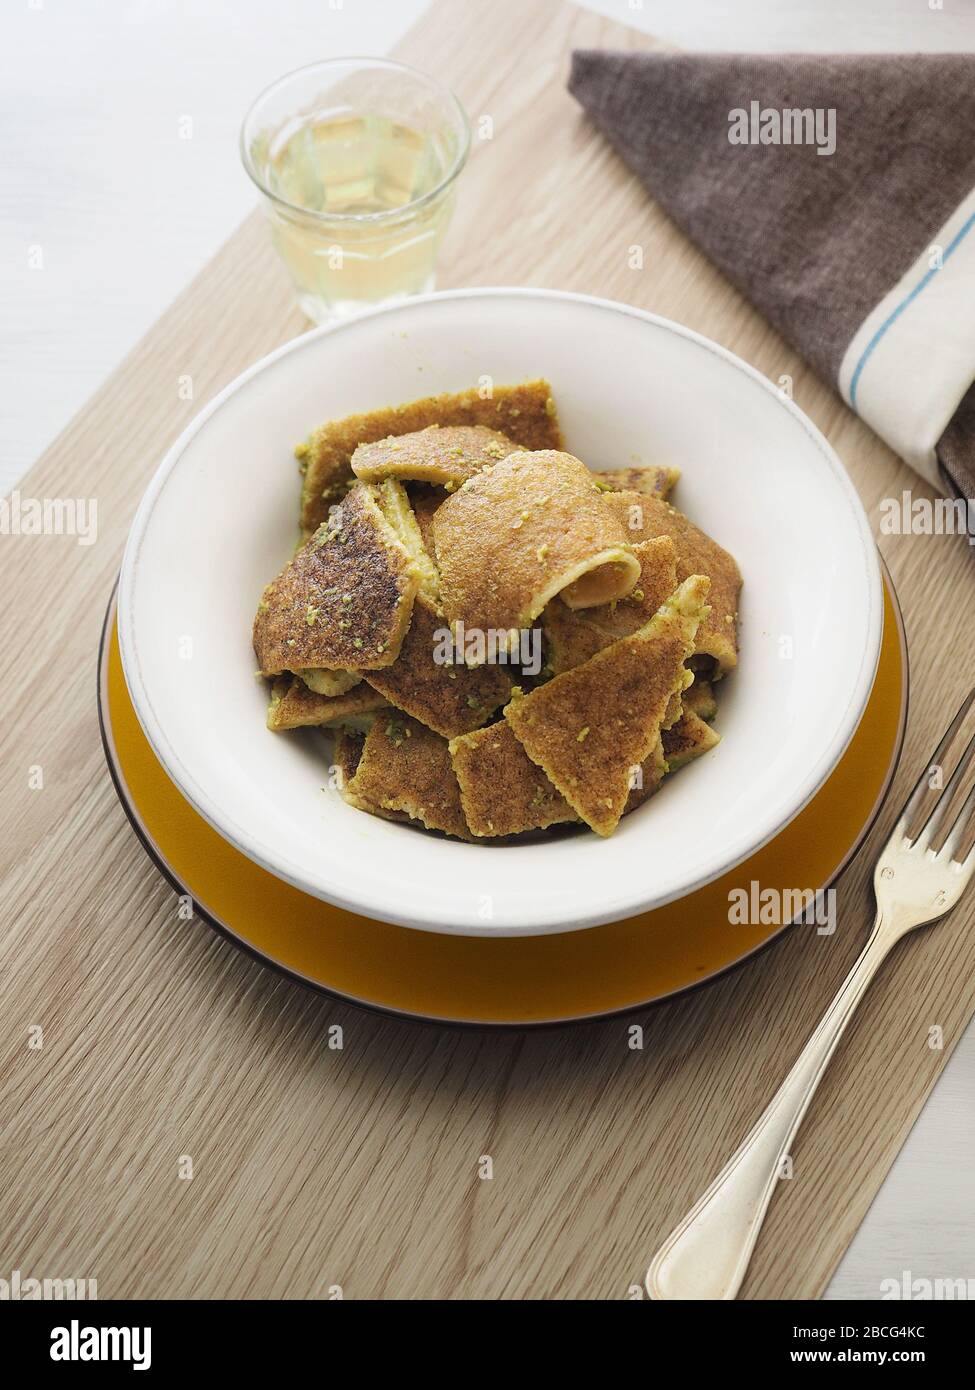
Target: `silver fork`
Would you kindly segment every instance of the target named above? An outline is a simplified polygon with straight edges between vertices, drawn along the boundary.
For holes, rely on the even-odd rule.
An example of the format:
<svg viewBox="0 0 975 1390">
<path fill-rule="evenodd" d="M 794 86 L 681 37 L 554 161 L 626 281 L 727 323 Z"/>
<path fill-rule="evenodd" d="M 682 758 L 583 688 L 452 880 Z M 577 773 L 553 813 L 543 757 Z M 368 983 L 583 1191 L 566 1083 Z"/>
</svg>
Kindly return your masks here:
<svg viewBox="0 0 975 1390">
<path fill-rule="evenodd" d="M 647 1292 L 654 1299 L 734 1299 L 738 1293 L 786 1156 L 820 1080 L 853 1013 L 878 970 L 896 942 L 913 929 L 940 919 L 954 907 L 975 873 L 975 847 L 958 859 L 975 802 L 975 785 L 969 793 L 938 848 L 934 848 L 954 796 L 975 753 L 974 734 L 946 785 L 917 832 L 909 834 L 931 784 L 931 772 L 941 767 L 975 697 L 975 689 L 969 693 L 913 791 L 875 867 L 874 886 L 877 910 L 874 926 L 865 947 L 778 1092 L 732 1158 L 656 1254 L 646 1274 Z"/>
</svg>

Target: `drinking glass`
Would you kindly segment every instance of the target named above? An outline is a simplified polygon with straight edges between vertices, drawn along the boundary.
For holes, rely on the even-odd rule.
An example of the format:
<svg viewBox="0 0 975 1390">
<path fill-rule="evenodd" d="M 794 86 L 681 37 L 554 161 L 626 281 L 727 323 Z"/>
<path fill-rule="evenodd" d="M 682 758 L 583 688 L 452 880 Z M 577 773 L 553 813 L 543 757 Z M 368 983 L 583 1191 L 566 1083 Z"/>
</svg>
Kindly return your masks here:
<svg viewBox="0 0 975 1390">
<path fill-rule="evenodd" d="M 251 106 L 240 133 L 244 168 L 260 191 L 275 245 L 294 282 L 300 307 L 316 323 L 347 317 L 360 309 L 433 289 L 438 249 L 453 210 L 457 180 L 470 150 L 470 126 L 465 112 L 454 94 L 429 76 L 398 62 L 368 57 L 323 61 L 287 74 L 266 89 Z"/>
</svg>

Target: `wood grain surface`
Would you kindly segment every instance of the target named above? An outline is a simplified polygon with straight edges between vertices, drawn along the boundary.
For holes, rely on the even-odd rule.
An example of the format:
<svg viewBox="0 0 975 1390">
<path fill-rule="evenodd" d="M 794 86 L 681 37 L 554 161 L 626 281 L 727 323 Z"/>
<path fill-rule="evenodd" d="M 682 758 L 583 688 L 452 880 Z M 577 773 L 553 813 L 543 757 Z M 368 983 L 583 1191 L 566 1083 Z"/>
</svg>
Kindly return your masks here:
<svg viewBox="0 0 975 1390">
<path fill-rule="evenodd" d="M 734 975 L 644 1016 L 644 1050 L 628 1047 L 630 1019 L 553 1032 L 491 1034 L 386 1021 L 309 994 L 259 966 L 197 922 L 180 921 L 176 900 L 131 833 L 103 763 L 94 701 L 98 631 L 134 508 L 163 451 L 202 404 L 253 360 L 304 328 L 255 214 L 180 298 L 20 485 L 23 496 L 97 498 L 98 543 L 80 547 L 72 537 L 3 537 L 0 552 L 4 605 L 0 979 L 0 1276 L 97 1277 L 100 1297 L 312 1297 L 405 1298 L 627 1298 L 640 1283 L 650 1254 L 733 1149 L 783 1076 L 861 946 L 872 916 L 869 879 L 875 852 L 906 789 L 973 675 L 970 649 L 959 648 L 957 615 L 975 596 L 975 571 L 967 544 L 952 536 L 880 538 L 904 608 L 913 672 L 908 742 L 892 800 L 839 893 L 839 931 L 827 938 L 799 928 Z M 727 345 L 772 378 L 790 374 L 797 400 L 840 451 L 873 518 L 881 498 L 925 489 L 842 405 L 657 210 L 582 116 L 563 88 L 572 45 L 648 46 L 637 34 L 552 0 L 472 6 L 440 0 L 399 51 L 456 87 L 473 117 L 492 116 L 494 138 L 476 143 L 445 252 L 441 285 L 525 283 L 613 296 L 677 319 Z M 943 923 L 902 943 L 865 1002 L 810 1111 L 793 1152 L 794 1176 L 776 1194 L 743 1295 L 752 1298 L 818 1296 L 975 1007 L 975 900 Z M 645 246 L 644 270 L 629 269 L 628 249 Z M 344 1048 L 329 1048 L 329 1028 L 343 1026 Z M 943 1029 L 944 1050 L 928 1047 L 931 1027 Z M 493 1178 L 478 1177 L 483 1155 L 493 1159 Z"/>
</svg>

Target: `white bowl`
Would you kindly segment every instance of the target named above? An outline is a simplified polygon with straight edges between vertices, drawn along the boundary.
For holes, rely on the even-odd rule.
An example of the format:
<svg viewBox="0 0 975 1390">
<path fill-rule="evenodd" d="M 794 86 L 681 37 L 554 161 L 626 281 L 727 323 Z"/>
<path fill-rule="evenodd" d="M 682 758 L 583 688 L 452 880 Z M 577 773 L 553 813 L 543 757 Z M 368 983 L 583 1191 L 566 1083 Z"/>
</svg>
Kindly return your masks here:
<svg viewBox="0 0 975 1390">
<path fill-rule="evenodd" d="M 368 916 L 443 933 L 506 935 L 567 931 L 623 917 L 685 895 L 733 867 L 778 833 L 810 799 L 832 771 L 860 720 L 875 672 L 882 631 L 881 580 L 870 528 L 853 487 L 832 449 L 804 415 L 763 377 L 724 349 L 680 326 L 621 304 L 575 295 L 525 289 L 479 289 L 423 296 L 296 339 L 249 369 L 201 412 L 164 458 L 137 512 L 124 558 L 119 591 L 119 632 L 126 679 L 141 724 L 168 773 L 197 810 L 238 849 L 299 889 Z M 543 375 L 553 388 L 567 447 L 593 468 L 620 468 L 638 461 L 678 465 L 684 472 L 674 501 L 736 556 L 744 576 L 740 665 L 719 690 L 719 747 L 669 781 L 607 841 L 587 832 L 524 845 L 463 844 L 354 811 L 326 786 L 326 745 L 319 735 L 276 735 L 265 730 L 266 687 L 255 678 L 249 630 L 262 587 L 289 558 L 296 534 L 299 482 L 292 446 L 321 421 L 474 384 L 484 375 L 503 385 Z"/>
</svg>

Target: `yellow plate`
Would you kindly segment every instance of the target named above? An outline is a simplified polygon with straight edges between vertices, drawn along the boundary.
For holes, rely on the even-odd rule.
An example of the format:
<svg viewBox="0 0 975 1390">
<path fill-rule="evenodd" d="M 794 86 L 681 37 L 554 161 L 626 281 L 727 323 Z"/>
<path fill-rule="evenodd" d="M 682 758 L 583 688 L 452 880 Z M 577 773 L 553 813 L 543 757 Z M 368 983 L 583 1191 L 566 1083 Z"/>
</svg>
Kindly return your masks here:
<svg viewBox="0 0 975 1390">
<path fill-rule="evenodd" d="M 627 920 L 560 935 L 491 939 L 441 935 L 374 921 L 336 908 L 281 881 L 237 851 L 192 809 L 161 767 L 143 734 L 127 691 L 119 657 L 114 599 L 107 614 L 100 656 L 99 702 L 106 755 L 122 804 L 151 857 L 174 886 L 192 897 L 197 914 L 256 957 L 309 985 L 357 1004 L 438 1022 L 524 1026 L 584 1020 L 641 1007 L 708 980 L 746 958 L 780 933 L 782 926 L 730 924 L 728 891 L 756 882 L 764 889 L 820 889 L 828 885 L 848 862 L 868 830 L 887 791 L 899 755 L 906 716 L 907 662 L 900 615 L 889 576 L 885 576 L 885 623 L 879 667 L 864 717 L 839 765 L 809 805 L 773 841 L 734 870 L 685 898 Z"/>
</svg>

